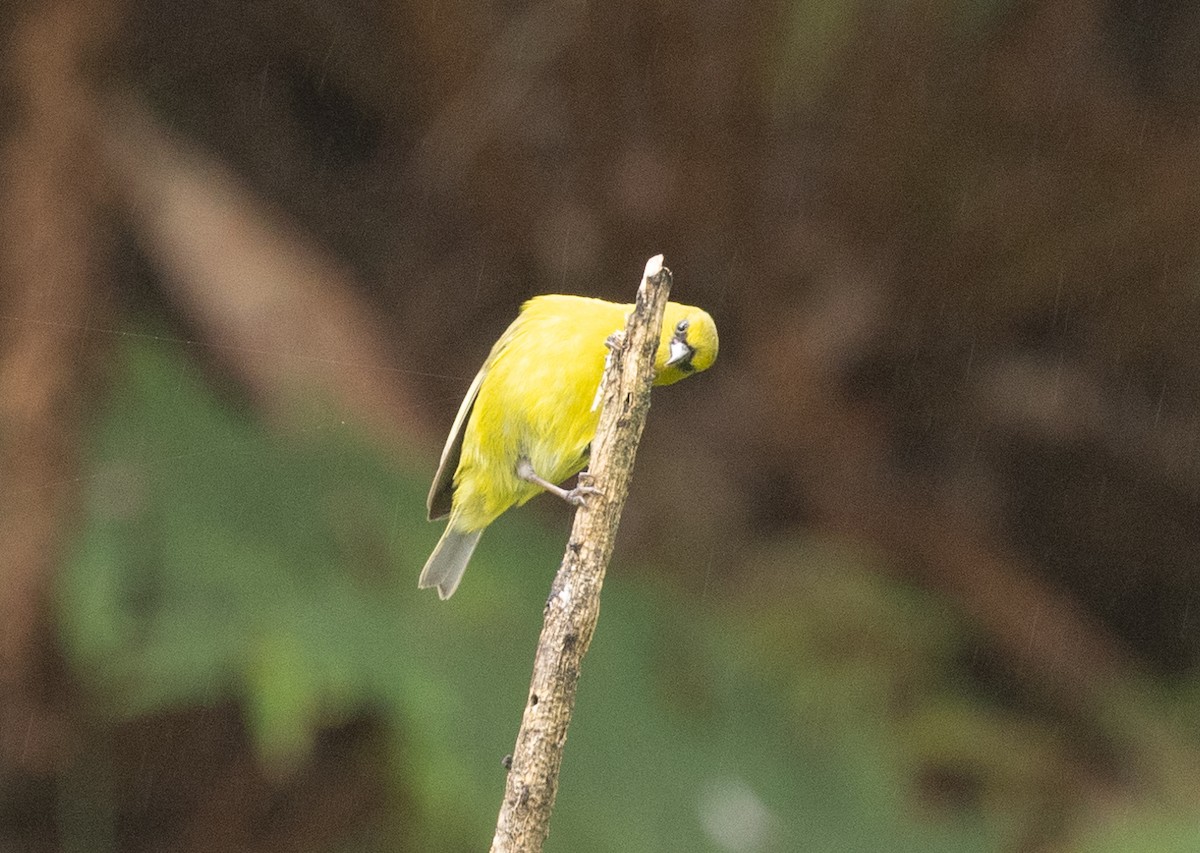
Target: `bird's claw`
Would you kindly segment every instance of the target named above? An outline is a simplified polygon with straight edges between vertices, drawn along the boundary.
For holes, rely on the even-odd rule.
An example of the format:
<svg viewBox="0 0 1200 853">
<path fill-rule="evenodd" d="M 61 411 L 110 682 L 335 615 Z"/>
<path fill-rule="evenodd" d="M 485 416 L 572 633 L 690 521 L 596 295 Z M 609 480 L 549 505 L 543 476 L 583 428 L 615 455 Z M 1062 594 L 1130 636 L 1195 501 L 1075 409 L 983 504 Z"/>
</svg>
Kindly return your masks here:
<svg viewBox="0 0 1200 853">
<path fill-rule="evenodd" d="M 586 499 L 591 496 L 603 495 L 602 491 L 593 485 L 591 477 L 586 471 L 578 475 L 577 485 L 566 493 L 566 498 L 568 502 L 576 506 L 587 506 Z"/>
<path fill-rule="evenodd" d="M 602 490 L 590 485 L 578 485 L 566 492 L 565 497 L 567 501 L 575 506 L 587 506 L 587 498 L 591 496 L 603 495 Z"/>
</svg>

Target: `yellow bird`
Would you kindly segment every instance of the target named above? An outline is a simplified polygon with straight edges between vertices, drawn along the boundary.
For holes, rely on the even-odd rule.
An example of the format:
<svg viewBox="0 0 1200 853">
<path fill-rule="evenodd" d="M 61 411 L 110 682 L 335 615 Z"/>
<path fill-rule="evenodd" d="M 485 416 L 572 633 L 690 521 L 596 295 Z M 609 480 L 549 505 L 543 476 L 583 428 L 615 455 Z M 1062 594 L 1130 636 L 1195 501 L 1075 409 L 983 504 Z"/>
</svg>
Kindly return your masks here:
<svg viewBox="0 0 1200 853">
<path fill-rule="evenodd" d="M 442 600 L 453 595 L 484 529 L 505 511 L 546 490 L 578 506 L 590 490 L 585 486 L 567 490 L 555 485 L 584 469 L 600 415 L 596 399 L 608 351 L 606 341 L 613 332 L 623 329 L 632 305 L 570 295 L 543 295 L 530 299 L 495 345 L 471 385 L 453 423 L 427 501 L 430 521 L 449 516 L 449 523 L 420 575 L 419 588 L 436 587 Z M 655 385 L 669 385 L 712 365 L 718 354 L 717 329 L 708 312 L 671 302 L 667 305 L 655 366 Z"/>
</svg>

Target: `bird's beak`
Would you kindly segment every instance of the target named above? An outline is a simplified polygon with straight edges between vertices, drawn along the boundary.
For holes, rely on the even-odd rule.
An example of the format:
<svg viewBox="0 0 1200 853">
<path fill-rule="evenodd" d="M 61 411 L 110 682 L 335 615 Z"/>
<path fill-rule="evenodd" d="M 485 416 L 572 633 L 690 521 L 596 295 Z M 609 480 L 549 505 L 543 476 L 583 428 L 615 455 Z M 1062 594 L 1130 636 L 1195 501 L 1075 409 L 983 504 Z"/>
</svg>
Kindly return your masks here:
<svg viewBox="0 0 1200 853">
<path fill-rule="evenodd" d="M 695 351 L 683 338 L 676 336 L 670 340 L 668 358 L 665 364 L 670 367 L 689 363 Z"/>
</svg>

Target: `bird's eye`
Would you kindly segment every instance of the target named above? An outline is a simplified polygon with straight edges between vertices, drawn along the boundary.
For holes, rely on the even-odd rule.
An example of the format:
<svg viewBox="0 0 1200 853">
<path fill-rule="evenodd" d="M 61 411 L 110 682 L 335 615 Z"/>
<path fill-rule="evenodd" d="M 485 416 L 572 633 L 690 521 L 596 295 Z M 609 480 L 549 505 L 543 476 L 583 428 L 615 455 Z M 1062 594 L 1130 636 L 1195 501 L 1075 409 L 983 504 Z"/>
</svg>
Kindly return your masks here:
<svg viewBox="0 0 1200 853">
<path fill-rule="evenodd" d="M 677 334 L 682 335 L 686 334 L 689 327 L 689 322 L 686 318 L 677 323 L 675 330 Z"/>
</svg>

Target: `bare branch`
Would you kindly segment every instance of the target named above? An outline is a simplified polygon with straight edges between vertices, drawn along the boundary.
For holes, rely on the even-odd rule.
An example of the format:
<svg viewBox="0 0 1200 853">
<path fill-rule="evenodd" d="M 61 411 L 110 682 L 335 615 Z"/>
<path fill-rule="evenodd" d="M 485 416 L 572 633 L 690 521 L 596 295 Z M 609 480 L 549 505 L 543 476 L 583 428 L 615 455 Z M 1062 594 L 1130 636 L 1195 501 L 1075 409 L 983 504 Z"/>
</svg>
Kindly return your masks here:
<svg viewBox="0 0 1200 853">
<path fill-rule="evenodd" d="M 660 254 L 649 260 L 624 335 L 613 337 L 610 363 L 602 381 L 602 410 L 587 476 L 599 492 L 577 511 L 564 558 L 552 586 L 536 654 L 530 690 L 509 773 L 491 850 L 495 853 L 540 851 L 548 834 L 564 744 L 572 714 L 581 664 L 597 624 L 603 579 L 611 554 L 650 400 L 654 360 L 672 277 Z"/>
</svg>

